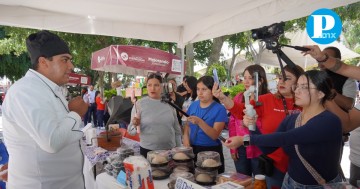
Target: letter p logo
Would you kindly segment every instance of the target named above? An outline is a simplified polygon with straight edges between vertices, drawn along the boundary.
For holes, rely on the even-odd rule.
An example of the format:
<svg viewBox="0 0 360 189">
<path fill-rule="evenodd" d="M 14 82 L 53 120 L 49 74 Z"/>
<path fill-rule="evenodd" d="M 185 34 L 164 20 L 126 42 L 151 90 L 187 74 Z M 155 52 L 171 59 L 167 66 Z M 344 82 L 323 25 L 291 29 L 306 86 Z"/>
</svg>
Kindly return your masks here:
<svg viewBox="0 0 360 189">
<path fill-rule="evenodd" d="M 306 26 L 307 32 L 310 38 L 315 42 L 321 44 L 327 44 L 331 43 L 337 39 L 340 36 L 342 28 L 342 23 L 339 16 L 336 13 L 329 9 L 319 9 L 315 11 L 314 11 L 308 18 Z"/>
<path fill-rule="evenodd" d="M 313 17 L 314 23 L 314 36 L 313 34 L 312 38 L 322 38 L 322 34 L 324 30 L 325 31 L 332 29 L 335 25 L 335 20 L 332 16 L 326 15 L 310 15 Z M 325 27 L 323 27 L 323 17 L 325 22 Z"/>
</svg>

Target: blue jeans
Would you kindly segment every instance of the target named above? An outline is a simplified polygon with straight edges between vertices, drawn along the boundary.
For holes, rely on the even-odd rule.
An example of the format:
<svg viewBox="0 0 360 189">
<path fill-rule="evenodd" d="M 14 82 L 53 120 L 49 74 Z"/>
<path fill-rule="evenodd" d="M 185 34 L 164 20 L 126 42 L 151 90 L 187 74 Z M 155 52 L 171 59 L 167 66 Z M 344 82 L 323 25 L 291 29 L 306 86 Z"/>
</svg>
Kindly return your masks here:
<svg viewBox="0 0 360 189">
<path fill-rule="evenodd" d="M 98 110 L 96 111 L 97 123 L 97 127 L 103 127 L 104 125 L 104 119 L 103 121 L 104 115 L 104 110 Z"/>
<path fill-rule="evenodd" d="M 295 181 L 287 174 L 286 173 L 283 184 L 281 188 L 284 189 L 323 189 L 324 187 L 325 186 L 319 185 L 304 185 L 299 183 Z M 331 183 L 342 182 L 342 180 L 340 176 L 338 175 L 337 177 L 329 182 L 327 183 Z"/>
<path fill-rule="evenodd" d="M 260 174 L 258 167 L 258 158 L 250 158 L 252 159 L 247 158 L 246 152 L 246 148 L 244 146 L 240 146 L 237 150 L 238 156 L 238 160 L 234 161 L 235 167 L 237 172 L 243 174 L 250 176 L 257 175 L 255 174 Z"/>
<path fill-rule="evenodd" d="M 357 184 L 357 181 L 360 180 L 360 167 L 358 167 L 352 163 L 351 162 L 350 169 L 350 176 L 349 181 L 352 186 L 356 187 L 360 187 L 360 185 Z"/>
<path fill-rule="evenodd" d="M 2 140 L 0 140 L 0 158 L 1 156 L 0 164 L 4 164 L 8 163 L 9 156 L 5 145 L 4 144 Z M 2 189 L 6 189 L 6 183 L 2 181 L 0 181 L 0 188 Z"/>
<path fill-rule="evenodd" d="M 96 107 L 96 103 L 91 103 L 86 114 L 84 118 L 84 124 L 86 125 L 87 123 L 91 123 L 92 118 L 93 120 L 93 122 L 96 128 L 97 125 L 97 121 L 96 114 L 97 109 Z"/>
<path fill-rule="evenodd" d="M 274 171 L 272 176 L 271 177 L 267 176 L 266 177 L 267 188 L 271 189 L 272 188 L 281 188 L 281 186 L 282 186 L 285 175 L 286 174 L 282 172 L 275 167 L 274 166 Z"/>
</svg>

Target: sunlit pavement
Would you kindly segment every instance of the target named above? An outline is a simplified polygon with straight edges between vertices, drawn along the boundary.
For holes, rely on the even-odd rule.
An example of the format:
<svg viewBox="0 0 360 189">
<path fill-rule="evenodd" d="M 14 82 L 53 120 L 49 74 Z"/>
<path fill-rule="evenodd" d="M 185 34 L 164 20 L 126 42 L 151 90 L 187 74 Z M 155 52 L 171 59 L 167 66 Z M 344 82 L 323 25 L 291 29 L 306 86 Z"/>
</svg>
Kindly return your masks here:
<svg viewBox="0 0 360 189">
<path fill-rule="evenodd" d="M 345 176 L 347 178 L 349 178 L 350 174 L 350 162 L 349 157 L 350 151 L 348 142 L 347 142 L 344 147 L 341 165 L 342 168 Z M 225 171 L 235 171 L 235 167 L 232 159 L 230 153 L 229 149 L 224 146 L 223 149 L 225 161 Z M 2 114 L 0 109 L 0 131 L 2 134 Z M 228 132 L 229 131 L 225 130 L 221 133 L 224 138 L 228 138 Z"/>
<path fill-rule="evenodd" d="M 342 158 L 341 165 L 343 171 L 346 178 L 349 178 L 350 176 L 350 162 L 349 157 L 350 153 L 349 142 L 346 142 L 344 146 Z"/>
</svg>

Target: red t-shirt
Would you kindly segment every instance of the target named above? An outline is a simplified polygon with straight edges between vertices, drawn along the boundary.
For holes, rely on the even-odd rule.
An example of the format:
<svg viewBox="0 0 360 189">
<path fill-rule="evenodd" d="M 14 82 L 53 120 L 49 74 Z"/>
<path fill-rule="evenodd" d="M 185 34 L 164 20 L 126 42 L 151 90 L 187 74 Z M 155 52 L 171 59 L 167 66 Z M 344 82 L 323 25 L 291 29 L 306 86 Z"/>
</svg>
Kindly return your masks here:
<svg viewBox="0 0 360 189">
<path fill-rule="evenodd" d="M 270 93 L 259 96 L 259 101 L 263 105 L 259 106 L 256 106 L 255 109 L 259 118 L 261 118 L 262 132 L 263 134 L 267 134 L 275 132 L 280 124 L 286 116 L 284 105 L 282 99 L 271 93 Z M 274 164 L 276 168 L 285 173 L 287 171 L 288 161 L 288 157 L 285 153 L 282 148 L 278 148 L 277 150 L 270 154 L 267 155 L 274 160 Z M 245 107 L 245 103 L 235 103 L 234 107 L 229 110 L 231 113 L 240 119 L 242 119 L 243 115 L 243 110 Z M 286 104 L 290 115 L 293 110 L 300 110 L 300 108 L 294 106 L 294 98 L 286 98 Z M 250 102 L 255 105 L 254 101 Z"/>
<path fill-rule="evenodd" d="M 100 97 L 96 97 L 97 110 L 105 110 L 105 104 L 103 103 L 101 103 L 101 98 Z"/>
</svg>

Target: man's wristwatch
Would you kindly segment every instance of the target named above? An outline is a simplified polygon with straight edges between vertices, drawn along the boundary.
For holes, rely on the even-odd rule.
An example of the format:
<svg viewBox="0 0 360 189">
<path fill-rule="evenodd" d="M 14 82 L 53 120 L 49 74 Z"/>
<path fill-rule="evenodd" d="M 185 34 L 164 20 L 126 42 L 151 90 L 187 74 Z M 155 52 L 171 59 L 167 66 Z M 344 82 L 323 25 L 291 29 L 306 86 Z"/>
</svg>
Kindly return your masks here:
<svg viewBox="0 0 360 189">
<path fill-rule="evenodd" d="M 250 136 L 249 135 L 245 135 L 243 138 L 243 146 L 246 147 L 250 145 Z"/>
</svg>

